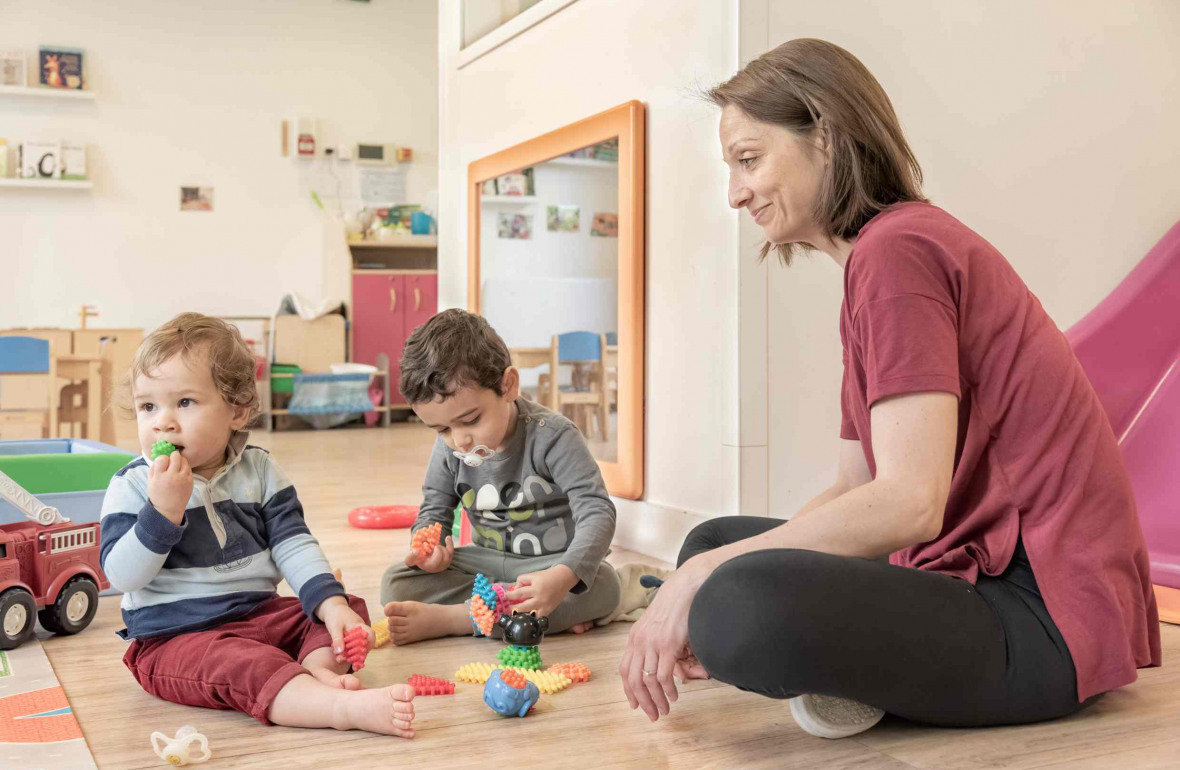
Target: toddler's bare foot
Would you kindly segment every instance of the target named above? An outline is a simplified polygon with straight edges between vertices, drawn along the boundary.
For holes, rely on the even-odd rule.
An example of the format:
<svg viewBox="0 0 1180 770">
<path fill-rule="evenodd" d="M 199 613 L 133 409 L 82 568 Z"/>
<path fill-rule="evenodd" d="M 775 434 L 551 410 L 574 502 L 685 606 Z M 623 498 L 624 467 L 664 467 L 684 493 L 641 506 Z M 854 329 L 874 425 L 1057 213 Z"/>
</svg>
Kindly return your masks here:
<svg viewBox="0 0 1180 770">
<path fill-rule="evenodd" d="M 394 645 L 404 645 L 423 640 L 449 636 L 464 636 L 472 633 L 472 625 L 465 605 L 442 605 L 408 601 L 404 602 L 391 602 L 385 606 L 384 611 L 389 620 L 389 633 Z"/>
<path fill-rule="evenodd" d="M 331 687 L 347 690 L 359 690 L 364 689 L 363 685 L 359 679 L 351 673 L 341 674 L 326 670 L 308 669 L 310 674 L 319 681 Z"/>
<path fill-rule="evenodd" d="M 385 688 L 359 691 L 351 694 L 343 701 L 342 718 L 337 725 L 340 729 L 359 729 L 377 733 L 409 738 L 415 736 L 412 724 L 414 717 L 414 689 L 407 684 L 398 684 Z"/>
<path fill-rule="evenodd" d="M 582 623 L 576 624 L 569 629 L 571 633 L 578 634 L 584 633 L 594 627 L 594 622 L 584 622 Z"/>
<path fill-rule="evenodd" d="M 303 667 L 317 680 L 331 687 L 347 690 L 356 690 L 363 689 L 363 685 L 357 677 L 348 672 L 350 665 L 347 661 L 337 661 L 336 656 L 329 647 L 322 647 L 311 652 L 302 661 Z"/>
</svg>

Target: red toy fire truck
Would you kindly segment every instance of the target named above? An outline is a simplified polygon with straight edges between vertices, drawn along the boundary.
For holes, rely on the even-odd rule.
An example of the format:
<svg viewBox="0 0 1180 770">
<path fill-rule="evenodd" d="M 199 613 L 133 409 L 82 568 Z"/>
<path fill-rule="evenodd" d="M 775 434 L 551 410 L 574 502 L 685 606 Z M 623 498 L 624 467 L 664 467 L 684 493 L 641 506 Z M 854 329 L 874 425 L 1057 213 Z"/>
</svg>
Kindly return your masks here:
<svg viewBox="0 0 1180 770">
<path fill-rule="evenodd" d="M 0 650 L 13 649 L 29 639 L 35 631 L 34 614 L 46 630 L 60 634 L 75 634 L 86 628 L 95 615 L 99 591 L 109 588 L 109 583 L 99 566 L 100 524 L 96 522 L 73 524 L 56 509 L 43 504 L 0 471 L 0 495 L 24 513 L 32 521 L 0 526 Z"/>
</svg>

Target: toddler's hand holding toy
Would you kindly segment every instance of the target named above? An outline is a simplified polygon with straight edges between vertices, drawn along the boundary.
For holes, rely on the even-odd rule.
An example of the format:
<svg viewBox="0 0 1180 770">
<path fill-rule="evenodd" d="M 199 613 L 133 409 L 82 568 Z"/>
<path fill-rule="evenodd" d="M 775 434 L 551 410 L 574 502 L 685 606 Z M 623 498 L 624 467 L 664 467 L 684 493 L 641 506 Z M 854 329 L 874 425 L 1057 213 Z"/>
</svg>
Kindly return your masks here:
<svg viewBox="0 0 1180 770">
<path fill-rule="evenodd" d="M 523 574 L 517 578 L 515 588 L 505 594 L 513 604 L 512 611 L 526 613 L 534 610 L 539 617 L 547 617 L 562 602 L 571 589 L 578 584 L 579 579 L 569 567 L 563 564 L 558 564 L 553 567 L 536 572 Z"/>
<path fill-rule="evenodd" d="M 183 519 L 187 505 L 193 491 L 193 477 L 191 468 L 185 458 L 176 450 L 169 455 L 162 455 L 155 458 L 149 467 L 148 495 L 151 503 L 162 515 L 174 524 L 179 525 Z"/>
<path fill-rule="evenodd" d="M 443 571 L 450 566 L 453 556 L 454 548 L 452 536 L 447 536 L 443 542 L 436 545 L 428 555 L 424 556 L 416 549 L 412 549 L 405 558 L 405 564 L 411 567 L 415 566 L 427 572 L 435 573 Z"/>
<path fill-rule="evenodd" d="M 344 654 L 343 638 L 346 632 L 358 626 L 365 626 L 369 637 L 369 649 L 373 648 L 375 641 L 375 633 L 366 625 L 364 620 L 350 607 L 346 599 L 340 595 L 336 595 L 324 600 L 317 609 L 316 613 L 323 622 L 332 639 L 332 650 L 338 662 L 345 661 Z"/>
</svg>

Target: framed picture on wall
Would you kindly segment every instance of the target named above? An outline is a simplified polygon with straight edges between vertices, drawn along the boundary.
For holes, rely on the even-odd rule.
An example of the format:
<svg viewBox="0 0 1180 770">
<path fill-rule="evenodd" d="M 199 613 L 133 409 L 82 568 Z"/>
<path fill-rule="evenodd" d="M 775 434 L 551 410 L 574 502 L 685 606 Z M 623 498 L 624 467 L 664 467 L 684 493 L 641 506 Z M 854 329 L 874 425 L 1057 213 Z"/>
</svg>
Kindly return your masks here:
<svg viewBox="0 0 1180 770">
<path fill-rule="evenodd" d="M 0 52 L 0 85 L 11 86 L 27 86 L 26 55 L 24 51 L 16 50 Z"/>
<path fill-rule="evenodd" d="M 580 210 L 577 205 L 557 205 L 547 207 L 547 229 L 551 232 L 579 232 Z"/>
<path fill-rule="evenodd" d="M 515 239 L 526 240 L 532 238 L 532 223 L 533 219 L 532 215 L 500 213 L 498 220 L 498 237 L 505 239 Z"/>
<path fill-rule="evenodd" d="M 618 238 L 618 215 L 615 213 L 595 213 L 593 218 L 590 232 L 591 236 Z"/>
</svg>

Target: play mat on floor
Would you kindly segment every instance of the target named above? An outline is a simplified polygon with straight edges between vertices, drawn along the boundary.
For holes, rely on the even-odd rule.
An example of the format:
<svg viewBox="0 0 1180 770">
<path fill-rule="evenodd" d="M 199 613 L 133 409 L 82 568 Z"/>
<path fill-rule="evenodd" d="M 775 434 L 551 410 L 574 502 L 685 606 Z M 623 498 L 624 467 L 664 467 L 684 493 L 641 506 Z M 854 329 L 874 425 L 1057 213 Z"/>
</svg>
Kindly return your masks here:
<svg viewBox="0 0 1180 770">
<path fill-rule="evenodd" d="M 96 766 L 68 700 L 39 642 L 33 638 L 14 650 L 0 651 L 0 768 L 36 768 L 48 770 L 85 770 Z"/>
</svg>

